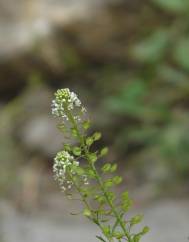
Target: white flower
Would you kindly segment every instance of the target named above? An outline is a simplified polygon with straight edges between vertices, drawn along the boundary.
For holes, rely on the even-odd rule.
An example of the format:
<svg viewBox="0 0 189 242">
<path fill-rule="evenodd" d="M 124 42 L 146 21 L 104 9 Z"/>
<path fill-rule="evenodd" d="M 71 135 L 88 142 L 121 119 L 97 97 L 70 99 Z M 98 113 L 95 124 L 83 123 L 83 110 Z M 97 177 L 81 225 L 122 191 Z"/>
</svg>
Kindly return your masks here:
<svg viewBox="0 0 189 242">
<path fill-rule="evenodd" d="M 83 179 L 84 185 L 89 185 L 89 183 L 87 175 L 84 174 L 82 177 Z"/>
<path fill-rule="evenodd" d="M 74 157 L 70 155 L 67 151 L 60 151 L 62 152 L 58 152 L 54 160 L 53 170 L 54 174 L 55 180 L 57 180 L 60 186 L 64 191 L 66 190 L 65 183 L 67 184 L 67 188 L 69 189 L 71 188 L 73 183 L 67 175 L 69 171 L 70 176 L 71 174 L 72 176 L 75 172 L 73 169 L 74 167 L 79 166 L 79 162 L 74 160 Z"/>
<path fill-rule="evenodd" d="M 67 88 L 63 89 L 59 89 L 55 94 L 55 100 L 52 101 L 52 114 L 57 117 L 60 117 L 68 119 L 67 115 L 67 111 L 70 111 L 77 107 L 77 108 L 81 108 L 83 111 L 83 107 L 81 106 L 81 102 L 78 97 L 74 92 L 72 92 Z M 75 119 L 78 120 L 78 116 L 74 116 Z"/>
</svg>

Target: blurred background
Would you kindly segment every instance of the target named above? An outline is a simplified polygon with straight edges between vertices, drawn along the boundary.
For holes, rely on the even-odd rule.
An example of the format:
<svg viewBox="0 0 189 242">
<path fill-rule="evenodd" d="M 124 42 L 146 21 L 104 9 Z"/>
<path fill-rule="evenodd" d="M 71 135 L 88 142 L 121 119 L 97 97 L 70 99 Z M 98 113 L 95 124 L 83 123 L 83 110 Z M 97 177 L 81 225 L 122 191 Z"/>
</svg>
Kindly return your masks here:
<svg viewBox="0 0 189 242">
<path fill-rule="evenodd" d="M 64 138 L 56 129 L 56 122 L 52 117 L 50 107 L 54 91 L 58 88 L 69 88 L 77 93 L 88 109 L 93 122 L 93 129 L 103 132 L 103 143 L 108 145 L 111 151 L 106 159 L 119 161 L 120 173 L 124 178 L 124 184 L 129 190 L 135 205 L 133 212 L 142 212 L 145 216 L 144 222 L 151 227 L 151 232 L 141 241 L 148 242 L 188 242 L 189 230 L 189 65 L 189 0 L 36 0 L 0 0 L 0 165 L 0 242 L 65 242 L 70 241 L 95 242 L 96 228 L 79 217 L 72 217 L 68 213 L 80 210 L 80 205 L 67 201 L 59 190 L 52 177 L 53 156 L 61 149 Z"/>
</svg>

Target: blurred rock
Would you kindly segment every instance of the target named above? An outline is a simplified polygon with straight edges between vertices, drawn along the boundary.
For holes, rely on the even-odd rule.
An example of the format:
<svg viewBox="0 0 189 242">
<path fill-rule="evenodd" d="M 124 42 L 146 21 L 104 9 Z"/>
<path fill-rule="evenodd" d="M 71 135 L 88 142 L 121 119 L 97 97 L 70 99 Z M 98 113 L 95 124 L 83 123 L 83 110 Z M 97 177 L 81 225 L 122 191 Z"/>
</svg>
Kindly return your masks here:
<svg viewBox="0 0 189 242">
<path fill-rule="evenodd" d="M 96 12 L 95 18 L 91 18 L 86 21 L 81 20 L 79 21 L 73 21 L 63 27 L 64 34 L 68 39 L 70 41 L 77 46 L 81 53 L 94 61 L 101 62 L 119 61 L 124 63 L 129 54 L 129 44 L 132 43 L 135 33 L 137 27 L 136 16 L 140 14 L 140 3 L 136 0 L 131 3 L 131 1 L 120 1 L 116 2 L 111 1 L 107 6 L 97 13 Z"/>
<path fill-rule="evenodd" d="M 40 115 L 32 118 L 31 120 L 29 119 L 21 130 L 21 137 L 22 141 L 26 147 L 30 150 L 36 150 L 42 152 L 47 155 L 51 156 L 57 152 L 62 146 L 61 144 L 63 143 L 64 139 L 63 135 L 56 129 L 56 123 L 53 119 L 53 118 L 49 116 L 44 114 L 45 115 Z"/>
<path fill-rule="evenodd" d="M 136 11 L 132 12 L 128 11 L 126 7 L 131 1 L 126 2 L 124 7 L 121 7 L 121 0 L 111 5 L 114 0 L 101 0 L 59 1 L 44 0 L 36 1 L 37 0 L 30 1 L 16 0 L 13 4 L 12 0 L 7 1 L 3 0 L 0 4 L 0 34 L 2 37 L 0 41 L 0 68 L 1 72 L 0 83 L 0 95 L 6 98 L 15 96 L 24 86 L 33 72 L 40 72 L 48 82 L 54 83 L 63 79 L 66 71 L 70 73 L 77 72 L 77 77 L 88 63 L 101 62 L 111 63 L 113 61 L 118 61 L 125 62 L 125 59 L 128 54 L 128 42 L 131 41 L 131 31 L 135 31 L 136 26 L 135 17 Z M 86 77 L 80 76 L 82 80 Z M 87 69 L 85 74 L 87 77 Z"/>
<path fill-rule="evenodd" d="M 56 120 L 52 117 L 51 112 L 52 91 L 44 84 L 33 84 L 27 86 L 21 97 L 16 101 L 19 108 L 15 116 L 15 121 L 12 129 L 14 135 L 22 144 L 26 148 L 30 151 L 36 151 L 45 155 L 52 157 L 61 147 L 63 141 L 63 137 L 56 127 Z"/>
<path fill-rule="evenodd" d="M 47 36 L 51 31 L 51 26 L 59 24 L 61 26 L 76 19 L 78 19 L 91 16 L 95 10 L 95 8 L 97 12 L 107 0 L 78 0 L 80 1 L 72 0 L 31 0 L 1 0 L 0 5 L 0 33 L 1 37 L 0 42 L 0 58 L 7 58 L 18 52 L 22 52 L 30 46 L 35 42 L 36 38 Z"/>
</svg>

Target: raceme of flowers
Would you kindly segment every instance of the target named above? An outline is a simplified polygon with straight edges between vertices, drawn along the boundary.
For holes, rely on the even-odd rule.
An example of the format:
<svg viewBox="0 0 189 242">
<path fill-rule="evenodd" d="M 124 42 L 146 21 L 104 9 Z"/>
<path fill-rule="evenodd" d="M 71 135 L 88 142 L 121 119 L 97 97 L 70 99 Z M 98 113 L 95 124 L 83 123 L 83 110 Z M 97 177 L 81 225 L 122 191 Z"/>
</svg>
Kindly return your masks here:
<svg viewBox="0 0 189 242">
<path fill-rule="evenodd" d="M 122 177 L 113 175 L 117 168 L 117 163 L 106 163 L 97 169 L 95 163 L 109 152 L 107 147 L 95 151 L 92 148 L 93 143 L 101 139 L 101 133 L 96 132 L 90 137 L 87 132 L 91 125 L 90 120 L 84 116 L 86 110 L 82 105 L 77 95 L 67 88 L 58 90 L 55 94 L 55 98 L 52 103 L 52 114 L 56 117 L 60 118 L 60 130 L 64 133 L 66 138 L 69 139 L 68 144 L 64 144 L 64 150 L 58 152 L 54 160 L 53 170 L 55 179 L 68 197 L 72 199 L 72 192 L 71 188 L 75 188 L 76 191 L 80 196 L 79 200 L 83 202 L 84 207 L 83 214 L 97 225 L 98 225 L 103 235 L 97 236 L 95 237 L 101 241 L 116 242 L 114 241 L 140 242 L 143 235 L 149 231 L 149 228 L 146 226 L 138 232 L 134 233 L 130 230 L 133 226 L 140 223 L 142 219 L 142 215 L 137 215 L 128 220 L 125 216 L 130 208 L 132 203 L 127 191 L 122 192 L 119 197 L 114 191 L 114 187 L 118 185 L 123 181 Z M 80 158 L 84 163 L 84 167 L 80 167 Z M 77 143 L 77 146 L 73 145 L 73 141 Z"/>
<path fill-rule="evenodd" d="M 87 112 L 86 111 L 84 107 L 82 107 L 81 102 L 78 97 L 74 92 L 72 92 L 67 88 L 63 89 L 59 89 L 55 94 L 55 98 L 52 102 L 52 113 L 55 117 L 59 117 L 64 118 L 67 120 L 68 120 L 67 112 L 72 110 L 75 108 L 80 108 L 81 112 L 83 113 Z M 74 115 L 74 119 L 80 121 L 80 116 L 78 115 Z"/>
<path fill-rule="evenodd" d="M 79 166 L 79 162 L 74 160 L 74 157 L 70 155 L 67 151 L 61 151 L 59 152 L 58 152 L 54 160 L 53 173 L 54 171 L 55 176 L 54 176 L 56 181 L 57 180 L 60 186 L 64 191 L 68 188 L 69 189 L 71 189 L 73 182 L 70 178 L 71 178 L 71 175 L 75 175 L 75 171 L 74 168 L 78 166 Z M 66 175 L 70 173 L 70 177 Z"/>
<path fill-rule="evenodd" d="M 68 151 L 64 150 L 59 152 L 58 152 L 54 160 L 53 171 L 55 175 L 54 176 L 55 180 L 58 181 L 59 184 L 62 190 L 65 191 L 72 188 L 74 178 L 77 176 L 81 179 L 78 179 L 85 185 L 89 184 L 87 175 L 82 173 L 80 168 L 79 170 L 79 163 Z M 55 98 L 52 102 L 52 114 L 56 117 L 62 118 L 68 120 L 68 112 L 72 111 L 76 108 L 81 108 L 82 113 L 86 112 L 85 108 L 81 106 L 81 102 L 75 93 L 70 91 L 67 87 L 66 89 L 62 89 L 58 90 L 55 94 Z M 74 115 L 73 118 L 77 121 L 81 121 L 80 116 L 78 115 Z M 78 171 L 80 171 L 80 173 L 78 176 Z"/>
</svg>

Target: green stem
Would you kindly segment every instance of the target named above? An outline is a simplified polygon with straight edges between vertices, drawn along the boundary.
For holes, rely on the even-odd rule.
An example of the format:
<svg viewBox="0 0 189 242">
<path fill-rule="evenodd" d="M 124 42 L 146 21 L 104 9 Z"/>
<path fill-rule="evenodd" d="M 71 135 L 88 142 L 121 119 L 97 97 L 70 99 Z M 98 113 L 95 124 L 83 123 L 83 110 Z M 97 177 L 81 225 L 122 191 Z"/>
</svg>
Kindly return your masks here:
<svg viewBox="0 0 189 242">
<path fill-rule="evenodd" d="M 72 114 L 69 111 L 66 106 L 64 108 L 66 112 L 68 118 L 72 124 L 74 129 L 76 130 L 77 134 L 78 137 L 81 144 L 84 149 L 85 153 L 86 156 L 88 152 L 85 146 L 83 137 L 82 136 L 80 133 L 74 118 Z M 81 196 L 84 203 L 88 209 L 92 212 L 88 203 L 84 197 L 79 187 L 74 183 L 75 186 L 80 195 Z M 113 242 L 112 239 L 107 237 L 103 232 L 103 228 L 99 221 L 95 221 L 98 223 L 96 223 L 100 228 L 102 232 L 108 240 L 109 242 Z M 93 216 L 93 220 L 94 222 L 94 218 Z"/>
<path fill-rule="evenodd" d="M 91 166 L 91 167 L 95 173 L 97 180 L 103 193 L 105 197 L 107 202 L 116 218 L 120 225 L 124 233 L 128 240 L 128 242 L 132 241 L 131 240 L 130 236 L 125 227 L 125 224 L 120 217 L 120 216 L 114 206 L 112 202 L 109 198 L 108 194 L 104 186 L 103 187 L 103 183 L 102 180 L 97 171 L 93 163 Z"/>
<path fill-rule="evenodd" d="M 107 191 L 104 186 L 103 183 L 103 182 L 96 168 L 93 163 L 89 162 L 89 164 L 91 168 L 95 174 L 97 181 L 98 182 L 101 189 L 107 202 L 111 209 L 115 217 L 119 223 L 128 241 L 129 242 L 131 242 L 131 238 L 127 230 L 126 231 L 124 220 L 123 222 L 120 216 L 115 208 L 113 204 L 109 198 Z M 72 124 L 77 134 L 77 135 L 82 147 L 83 147 L 86 158 L 87 160 L 88 158 L 89 153 L 85 145 L 84 139 L 82 135 L 81 135 L 74 118 L 71 112 L 65 107 L 66 113 L 68 118 Z"/>
<path fill-rule="evenodd" d="M 83 194 L 80 188 L 76 183 L 72 177 L 70 175 L 70 178 L 72 181 L 76 189 L 80 195 L 82 199 L 83 202 L 88 210 L 92 213 L 92 217 L 88 217 L 89 220 L 91 220 L 97 224 L 103 233 L 103 228 L 99 221 L 97 221 L 94 215 L 93 211 L 90 206 L 87 200 Z M 108 240 L 110 242 L 111 242 L 113 241 L 104 234 Z"/>
</svg>

